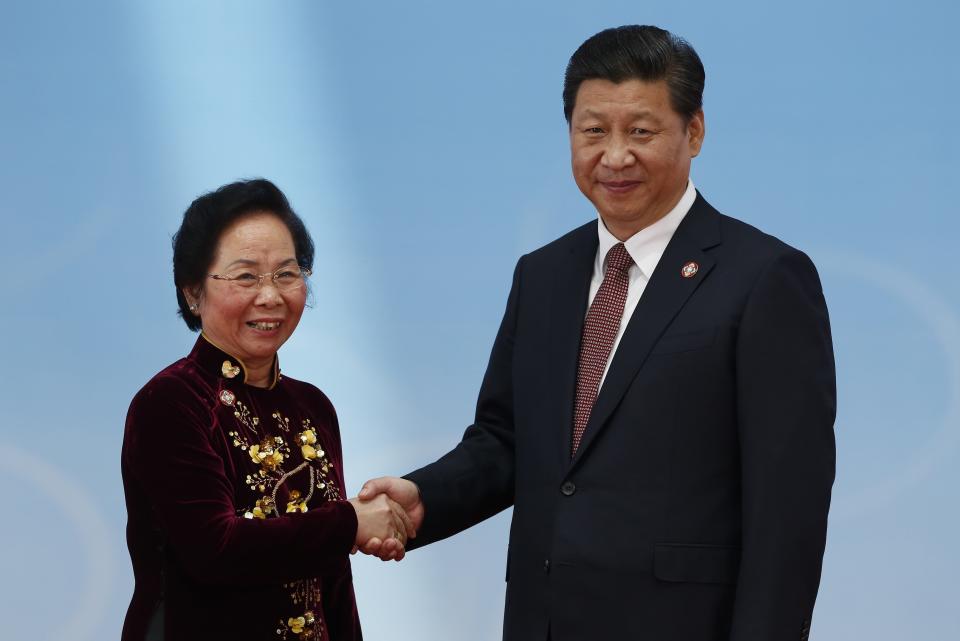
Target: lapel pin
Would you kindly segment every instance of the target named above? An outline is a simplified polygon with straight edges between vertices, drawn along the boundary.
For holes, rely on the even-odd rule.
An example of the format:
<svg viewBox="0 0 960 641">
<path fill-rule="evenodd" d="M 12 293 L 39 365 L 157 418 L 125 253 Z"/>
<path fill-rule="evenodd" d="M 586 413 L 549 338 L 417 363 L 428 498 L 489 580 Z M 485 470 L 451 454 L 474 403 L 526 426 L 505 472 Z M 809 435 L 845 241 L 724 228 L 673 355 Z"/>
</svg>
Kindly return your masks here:
<svg viewBox="0 0 960 641">
<path fill-rule="evenodd" d="M 224 360 L 222 366 L 221 371 L 224 377 L 231 379 L 235 377 L 240 374 L 240 367 L 235 365 L 229 360 Z"/>
<path fill-rule="evenodd" d="M 683 265 L 681 270 L 681 274 L 683 278 L 692 278 L 698 273 L 699 267 L 697 263 L 693 261 L 689 261 Z"/>
</svg>

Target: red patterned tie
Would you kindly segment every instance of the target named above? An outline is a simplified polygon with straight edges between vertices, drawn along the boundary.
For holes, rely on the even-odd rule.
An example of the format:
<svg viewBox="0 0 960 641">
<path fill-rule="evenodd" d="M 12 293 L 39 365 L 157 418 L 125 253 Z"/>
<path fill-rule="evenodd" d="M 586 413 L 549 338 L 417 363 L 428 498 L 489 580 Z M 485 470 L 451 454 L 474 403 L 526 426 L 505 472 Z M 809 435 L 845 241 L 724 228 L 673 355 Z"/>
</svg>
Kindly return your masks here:
<svg viewBox="0 0 960 641">
<path fill-rule="evenodd" d="M 603 280 L 586 315 L 579 354 L 571 457 L 576 453 L 588 422 L 611 350 L 622 320 L 629 282 L 628 271 L 633 262 L 623 243 L 618 243 L 609 250 L 606 257 L 606 266 Z"/>
</svg>

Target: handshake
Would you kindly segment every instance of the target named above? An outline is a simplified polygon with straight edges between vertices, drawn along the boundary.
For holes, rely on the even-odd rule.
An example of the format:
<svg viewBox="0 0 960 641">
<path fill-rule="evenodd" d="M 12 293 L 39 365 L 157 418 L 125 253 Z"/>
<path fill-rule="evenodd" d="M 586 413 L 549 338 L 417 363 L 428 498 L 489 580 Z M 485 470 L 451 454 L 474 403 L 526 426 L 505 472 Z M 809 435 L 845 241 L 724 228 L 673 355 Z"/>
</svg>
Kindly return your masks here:
<svg viewBox="0 0 960 641">
<path fill-rule="evenodd" d="M 365 482 L 358 496 L 349 500 L 356 512 L 358 525 L 353 553 L 359 551 L 379 558 L 384 561 L 393 560 L 400 561 L 404 556 L 407 539 L 414 538 L 424 519 L 424 507 L 421 501 L 419 490 L 413 482 L 398 477 L 382 477 Z"/>
</svg>

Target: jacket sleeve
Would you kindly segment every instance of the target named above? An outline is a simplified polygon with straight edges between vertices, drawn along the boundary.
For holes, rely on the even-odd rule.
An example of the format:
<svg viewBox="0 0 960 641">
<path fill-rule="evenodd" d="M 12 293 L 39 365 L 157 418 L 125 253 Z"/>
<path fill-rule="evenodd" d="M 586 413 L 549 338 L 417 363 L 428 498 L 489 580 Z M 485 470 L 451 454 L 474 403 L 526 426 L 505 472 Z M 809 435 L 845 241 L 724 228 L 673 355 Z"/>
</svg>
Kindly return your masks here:
<svg viewBox="0 0 960 641">
<path fill-rule="evenodd" d="M 731 637 L 732 641 L 805 641 L 820 580 L 832 483 L 835 475 L 835 444 L 833 426 L 836 410 L 835 369 L 828 315 L 816 269 L 807 256 L 793 249 L 772 259 L 760 275 L 748 299 L 739 327 L 736 363 L 738 425 L 741 451 L 743 520 L 742 557 L 737 588 Z"/>
<path fill-rule="evenodd" d="M 348 567 L 348 556 L 355 539 L 357 524 L 354 508 L 346 501 L 329 502 L 302 514 L 283 515 L 262 520 L 239 517 L 233 498 L 234 492 L 222 459 L 213 446 L 212 439 L 226 437 L 212 428 L 212 411 L 186 382 L 171 377 L 154 380 L 136 396 L 129 410 L 122 458 L 125 476 L 130 476 L 153 509 L 168 556 L 186 573 L 201 583 L 245 585 L 282 582 L 342 571 Z"/>
<path fill-rule="evenodd" d="M 519 313 L 523 258 L 516 265 L 505 313 L 496 337 L 478 398 L 474 423 L 467 428 L 461 441 L 454 449 L 435 462 L 406 476 L 419 486 L 425 508 L 424 521 L 418 535 L 408 546 L 412 549 L 451 536 L 513 505 L 515 472 L 513 396 L 513 359 L 514 339 Z"/>
</svg>

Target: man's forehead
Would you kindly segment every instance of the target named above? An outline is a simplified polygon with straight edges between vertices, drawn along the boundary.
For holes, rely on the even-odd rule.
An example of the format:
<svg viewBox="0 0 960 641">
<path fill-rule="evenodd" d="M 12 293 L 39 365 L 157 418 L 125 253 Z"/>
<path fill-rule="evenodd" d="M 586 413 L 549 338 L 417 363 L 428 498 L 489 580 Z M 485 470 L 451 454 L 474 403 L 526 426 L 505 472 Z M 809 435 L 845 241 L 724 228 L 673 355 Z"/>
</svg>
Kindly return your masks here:
<svg viewBox="0 0 960 641">
<path fill-rule="evenodd" d="M 652 118 L 656 118 L 656 113 L 652 111 L 648 108 L 634 103 L 630 104 L 615 102 L 591 106 L 585 106 L 577 112 L 584 117 L 607 117 L 613 109 L 627 116 L 638 119 L 647 117 Z"/>
<path fill-rule="evenodd" d="M 638 79 L 630 79 L 617 83 L 604 79 L 589 79 L 582 83 L 576 94 L 574 110 L 574 116 L 600 117 L 615 114 L 619 116 L 623 115 L 633 118 L 657 118 L 662 110 L 672 108 L 669 101 L 669 89 L 663 80 L 649 82 Z"/>
</svg>

